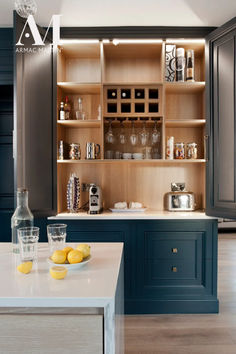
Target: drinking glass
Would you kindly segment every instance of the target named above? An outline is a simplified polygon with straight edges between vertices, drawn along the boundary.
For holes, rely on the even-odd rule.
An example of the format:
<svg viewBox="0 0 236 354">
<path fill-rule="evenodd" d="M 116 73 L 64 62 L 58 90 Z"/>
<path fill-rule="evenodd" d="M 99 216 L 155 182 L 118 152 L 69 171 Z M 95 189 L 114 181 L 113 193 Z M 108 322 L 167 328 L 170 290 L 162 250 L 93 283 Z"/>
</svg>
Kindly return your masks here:
<svg viewBox="0 0 236 354">
<path fill-rule="evenodd" d="M 18 236 L 20 251 L 20 257 L 22 262 L 32 261 L 36 261 L 37 259 L 37 249 L 39 237 L 39 228 L 37 227 L 24 227 L 19 229 L 18 230 Z"/>
<path fill-rule="evenodd" d="M 140 137 L 140 141 L 142 146 L 146 146 L 148 142 L 148 137 L 149 135 L 146 129 L 146 120 L 145 122 L 144 120 L 142 129 L 139 135 Z"/>
<path fill-rule="evenodd" d="M 105 136 L 105 141 L 110 144 L 114 144 L 115 142 L 115 137 L 112 130 L 112 122 L 110 119 L 109 123 L 109 127 L 108 131 Z"/>
<path fill-rule="evenodd" d="M 124 145 L 126 142 L 126 138 L 124 125 L 122 121 L 120 121 L 120 131 L 119 138 L 120 144 Z"/>
<path fill-rule="evenodd" d="M 153 145 L 157 144 L 160 140 L 160 133 L 157 129 L 157 121 L 155 121 L 153 131 L 152 129 L 151 138 L 151 144 Z"/>
<path fill-rule="evenodd" d="M 130 137 L 131 146 L 132 145 L 134 146 L 137 145 L 138 141 L 138 136 L 135 131 L 134 125 L 134 121 L 132 121 L 132 129 Z"/>
<path fill-rule="evenodd" d="M 47 225 L 47 232 L 49 247 L 51 253 L 56 250 L 59 250 L 64 248 L 65 247 L 66 237 L 66 231 L 67 225 L 65 224 L 49 224 L 51 225 Z"/>
</svg>

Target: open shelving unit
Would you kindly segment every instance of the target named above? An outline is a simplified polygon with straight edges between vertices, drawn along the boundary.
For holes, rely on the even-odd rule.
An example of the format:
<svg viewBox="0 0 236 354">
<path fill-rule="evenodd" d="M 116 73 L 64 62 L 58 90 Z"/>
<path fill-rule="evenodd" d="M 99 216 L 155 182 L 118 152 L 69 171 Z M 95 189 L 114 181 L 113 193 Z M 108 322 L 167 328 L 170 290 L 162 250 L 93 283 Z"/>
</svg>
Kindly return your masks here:
<svg viewBox="0 0 236 354">
<path fill-rule="evenodd" d="M 66 209 L 66 184 L 71 173 L 75 172 L 83 183 L 96 183 L 101 186 L 103 192 L 104 208 L 109 208 L 116 202 L 121 200 L 141 202 L 149 208 L 163 210 L 163 195 L 169 191 L 171 182 L 185 182 L 188 190 L 195 192 L 197 207 L 202 210 L 205 206 L 205 149 L 204 145 L 205 125 L 205 96 L 204 41 L 189 41 L 177 41 L 175 46 L 195 50 L 195 82 L 165 82 L 164 78 L 165 68 L 165 41 L 160 41 L 156 43 L 123 43 L 118 44 L 98 42 L 94 43 L 65 43 L 58 48 L 58 67 L 57 71 L 58 91 L 58 112 L 60 103 L 67 95 L 72 105 L 72 120 L 60 121 L 57 116 L 57 141 L 63 140 L 68 143 L 80 143 L 81 149 L 81 160 L 58 160 L 58 214 Z M 153 146 L 158 152 L 156 158 L 138 160 L 106 159 L 106 152 L 110 150 L 114 151 L 136 153 L 143 151 L 143 145 L 131 146 L 128 141 L 133 123 L 138 136 L 144 125 L 150 137 L 155 124 L 161 136 L 160 142 Z M 175 136 L 175 142 L 196 142 L 198 147 L 198 160 L 167 160 L 165 148 L 167 136 Z M 118 140 L 112 145 L 106 142 L 105 138 L 110 123 L 115 136 L 119 135 L 121 127 L 121 121 L 127 136 L 126 144 L 121 145 Z M 101 151 L 99 158 L 91 161 L 85 159 L 85 148 L 86 142 L 93 142 L 100 145 Z M 85 120 L 75 120 L 75 113 L 77 106 L 78 98 L 82 98 L 85 115 Z M 86 202 L 87 195 L 82 193 L 80 204 Z M 99 118 L 98 109 L 101 105 L 101 115 Z M 175 39 L 167 42 L 175 44 Z M 112 97 L 112 91 L 116 92 Z"/>
</svg>

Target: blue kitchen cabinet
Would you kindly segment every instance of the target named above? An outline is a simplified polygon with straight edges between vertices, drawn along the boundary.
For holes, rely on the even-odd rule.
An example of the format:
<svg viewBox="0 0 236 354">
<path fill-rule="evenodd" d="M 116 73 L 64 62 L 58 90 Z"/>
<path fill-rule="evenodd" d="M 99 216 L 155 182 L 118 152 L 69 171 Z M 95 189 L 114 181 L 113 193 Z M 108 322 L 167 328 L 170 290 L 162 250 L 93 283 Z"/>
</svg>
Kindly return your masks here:
<svg viewBox="0 0 236 354">
<path fill-rule="evenodd" d="M 125 276 L 125 310 L 126 314 L 185 313 L 218 313 L 217 288 L 217 220 L 172 220 L 101 220 L 62 221 L 68 225 L 68 234 L 67 241 L 72 242 L 124 242 Z"/>
<path fill-rule="evenodd" d="M 127 307 L 128 313 L 191 313 L 218 312 L 217 287 L 217 224 L 216 220 L 202 221 L 204 220 L 190 221 L 172 220 L 166 221 L 162 220 L 160 221 L 147 221 L 139 224 L 137 228 L 136 239 L 136 257 L 134 278 L 135 300 L 128 300 Z"/>
</svg>

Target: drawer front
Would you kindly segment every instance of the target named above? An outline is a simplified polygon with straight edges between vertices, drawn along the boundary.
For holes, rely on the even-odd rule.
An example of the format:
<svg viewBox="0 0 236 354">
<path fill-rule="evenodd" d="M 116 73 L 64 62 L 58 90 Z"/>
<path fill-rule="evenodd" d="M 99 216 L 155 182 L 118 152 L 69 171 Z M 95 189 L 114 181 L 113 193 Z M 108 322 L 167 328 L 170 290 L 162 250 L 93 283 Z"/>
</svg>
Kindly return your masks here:
<svg viewBox="0 0 236 354">
<path fill-rule="evenodd" d="M 175 260 L 182 259 L 194 260 L 196 255 L 196 250 L 202 248 L 203 233 L 199 232 L 175 232 L 177 233 L 169 232 L 145 232 L 144 236 L 145 258 L 148 259 L 166 259 Z"/>
<path fill-rule="evenodd" d="M 187 261 L 178 260 L 174 261 L 168 260 L 156 260 L 151 259 L 149 260 L 145 260 L 145 266 L 148 276 L 147 278 L 151 285 L 154 284 L 160 284 L 165 279 L 169 284 L 173 279 L 174 281 L 183 280 L 190 282 L 195 283 L 198 277 L 197 271 L 195 263 L 195 259 Z"/>
</svg>

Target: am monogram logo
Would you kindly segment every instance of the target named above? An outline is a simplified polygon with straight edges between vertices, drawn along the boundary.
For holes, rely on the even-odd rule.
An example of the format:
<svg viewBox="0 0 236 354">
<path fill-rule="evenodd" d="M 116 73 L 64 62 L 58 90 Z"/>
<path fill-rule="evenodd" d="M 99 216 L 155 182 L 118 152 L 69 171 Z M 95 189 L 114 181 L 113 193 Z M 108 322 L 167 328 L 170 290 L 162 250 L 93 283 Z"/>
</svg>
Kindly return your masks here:
<svg viewBox="0 0 236 354">
<path fill-rule="evenodd" d="M 52 23 L 53 31 L 53 44 L 55 45 L 59 44 L 60 38 L 60 19 L 61 15 L 53 15 L 50 21 L 49 25 L 45 34 L 44 38 L 42 39 L 35 21 L 33 15 L 29 15 L 26 21 L 17 43 L 16 42 L 16 46 L 21 46 L 25 45 L 21 42 L 24 33 L 26 38 L 30 37 L 30 34 L 25 32 L 25 30 L 27 25 L 27 23 L 29 27 L 34 40 L 34 43 L 31 45 L 38 46 L 44 46 L 45 44 L 45 40 L 51 25 Z"/>
</svg>

